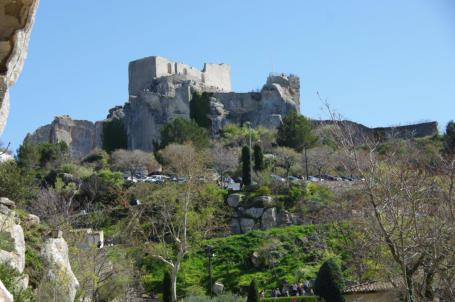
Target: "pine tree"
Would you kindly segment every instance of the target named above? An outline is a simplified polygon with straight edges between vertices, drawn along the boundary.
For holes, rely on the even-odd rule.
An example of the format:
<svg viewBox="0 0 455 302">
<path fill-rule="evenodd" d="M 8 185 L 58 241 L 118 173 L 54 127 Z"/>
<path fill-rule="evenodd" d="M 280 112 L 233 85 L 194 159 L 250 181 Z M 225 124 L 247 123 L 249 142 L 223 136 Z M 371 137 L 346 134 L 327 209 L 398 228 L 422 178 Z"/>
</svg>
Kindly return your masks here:
<svg viewBox="0 0 455 302">
<path fill-rule="evenodd" d="M 315 282 L 314 287 L 315 293 L 321 297 L 323 297 L 326 302 L 344 302 L 346 301 L 343 295 L 344 286 L 345 286 L 343 275 L 339 264 L 333 257 L 324 262 L 319 271 Z"/>
<path fill-rule="evenodd" d="M 171 275 L 169 271 L 167 270 L 166 269 L 164 273 L 163 284 L 163 302 L 172 302 L 172 290 L 171 285 L 172 287 L 171 280 Z"/>
<path fill-rule="evenodd" d="M 256 171 L 260 171 L 264 169 L 263 154 L 261 146 L 256 144 L 253 149 L 254 163 L 254 170 Z"/>
<path fill-rule="evenodd" d="M 259 295 L 255 279 L 253 279 L 250 284 L 248 291 L 247 302 L 259 302 Z"/>
<path fill-rule="evenodd" d="M 245 185 L 249 185 L 251 184 L 251 180 L 250 161 L 250 150 L 248 146 L 244 146 L 242 149 L 242 158 L 241 156 L 242 164 L 242 172 L 243 184 Z"/>
</svg>

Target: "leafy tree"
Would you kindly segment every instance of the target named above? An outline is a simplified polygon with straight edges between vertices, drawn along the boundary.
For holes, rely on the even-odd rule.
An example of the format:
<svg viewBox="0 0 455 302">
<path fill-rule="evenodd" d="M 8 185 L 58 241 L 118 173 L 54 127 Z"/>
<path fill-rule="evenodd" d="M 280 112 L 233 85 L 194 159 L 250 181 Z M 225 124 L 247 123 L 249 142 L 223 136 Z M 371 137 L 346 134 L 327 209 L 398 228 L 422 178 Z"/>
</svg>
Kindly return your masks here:
<svg viewBox="0 0 455 302">
<path fill-rule="evenodd" d="M 446 129 L 446 133 L 444 137 L 445 152 L 452 155 L 455 154 L 455 125 L 454 121 L 451 121 L 447 124 Z"/>
<path fill-rule="evenodd" d="M 258 290 L 257 288 L 256 281 L 257 280 L 253 279 L 250 284 L 248 291 L 247 302 L 258 302 L 260 301 L 259 296 Z"/>
<path fill-rule="evenodd" d="M 252 184 L 251 183 L 251 179 L 250 160 L 250 150 L 248 146 L 244 146 L 242 149 L 242 158 L 241 156 L 242 164 L 242 172 L 243 184 L 248 185 Z"/>
<path fill-rule="evenodd" d="M 191 142 L 198 149 L 200 149 L 208 146 L 208 135 L 206 130 L 202 128 L 193 120 L 189 120 L 182 117 L 177 117 L 179 118 L 172 119 L 162 126 L 160 130 L 161 138 L 161 143 L 158 149 L 164 149 L 168 145 L 172 143 L 183 144 L 187 142 Z"/>
<path fill-rule="evenodd" d="M 307 149 L 311 148 L 317 141 L 318 137 L 312 135 L 311 132 L 312 128 L 305 117 L 301 115 L 299 115 L 294 111 L 290 111 L 283 120 L 282 124 L 279 125 L 277 135 L 277 141 L 278 145 L 287 147 L 292 148 L 298 152 L 304 151 L 305 155 L 305 159 L 306 175 L 308 178 L 308 168 Z"/>
<path fill-rule="evenodd" d="M 102 149 L 109 153 L 110 153 L 118 149 L 128 149 L 128 136 L 126 131 L 121 121 L 117 120 L 111 120 L 113 121 L 103 122 L 103 130 L 101 135 L 102 145 Z"/>
<path fill-rule="evenodd" d="M 289 176 L 289 172 L 292 166 L 296 165 L 299 161 L 299 157 L 298 153 L 293 150 L 293 149 L 285 147 L 279 147 L 274 150 L 274 152 L 276 155 L 276 160 L 279 166 L 283 167 L 286 171 L 286 177 Z"/>
<path fill-rule="evenodd" d="M 66 142 L 62 141 L 55 143 L 47 143 L 33 144 L 29 142 L 25 141 L 20 147 L 17 152 L 18 153 L 17 158 L 19 167 L 26 169 L 29 171 L 35 171 L 40 168 L 45 169 L 54 169 L 69 160 L 70 156 L 69 148 Z"/>
<path fill-rule="evenodd" d="M 324 262 L 319 271 L 317 277 L 315 281 L 314 286 L 315 293 L 321 297 L 323 297 L 326 302 L 342 302 L 346 301 L 345 297 L 343 296 L 343 292 L 345 285 L 342 271 L 338 263 L 335 258 L 331 258 Z"/>
<path fill-rule="evenodd" d="M 217 142 L 212 145 L 210 150 L 211 152 L 212 162 L 214 167 L 220 175 L 221 179 L 223 179 L 223 177 L 227 172 L 232 171 L 237 167 L 238 163 L 238 159 L 239 149 L 234 147 L 230 148 L 225 147 L 222 143 Z"/>
<path fill-rule="evenodd" d="M 260 171 L 264 169 L 263 153 L 262 150 L 261 146 L 257 144 L 255 144 L 253 149 L 254 161 L 254 170 L 256 171 Z"/>
<path fill-rule="evenodd" d="M 172 289 L 171 274 L 167 268 L 164 272 L 163 283 L 163 302 L 172 302 Z"/>
<path fill-rule="evenodd" d="M 15 161 L 12 160 L 0 163 L 0 197 L 6 197 L 18 203 L 26 202 L 31 200 L 33 196 L 34 192 L 36 188 L 33 181 L 33 176 L 29 173 L 22 172 L 19 168 Z"/>
<path fill-rule="evenodd" d="M 38 169 L 40 160 L 40 154 L 39 154 L 37 146 L 27 141 L 24 141 L 17 151 L 17 159 L 19 167 L 23 168 L 30 171 L 34 171 L 34 170 Z"/>
<path fill-rule="evenodd" d="M 210 129 L 212 125 L 211 119 L 208 117 L 210 113 L 210 98 L 212 95 L 212 93 L 204 92 L 201 94 L 198 92 L 193 92 L 192 97 L 190 103 L 190 118 L 194 120 L 199 126 L 206 129 Z"/>
</svg>

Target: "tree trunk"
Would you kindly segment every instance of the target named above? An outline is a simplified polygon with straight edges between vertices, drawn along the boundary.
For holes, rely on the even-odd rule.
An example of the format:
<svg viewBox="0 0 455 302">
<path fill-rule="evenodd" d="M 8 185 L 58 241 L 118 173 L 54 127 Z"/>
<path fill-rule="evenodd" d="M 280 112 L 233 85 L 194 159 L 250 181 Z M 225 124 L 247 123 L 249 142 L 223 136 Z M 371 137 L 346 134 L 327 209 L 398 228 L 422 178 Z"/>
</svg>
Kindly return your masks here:
<svg viewBox="0 0 455 302">
<path fill-rule="evenodd" d="M 406 279 L 407 295 L 408 296 L 407 299 L 408 302 L 414 302 L 414 294 L 413 289 L 412 276 L 408 275 L 406 275 Z"/>
</svg>

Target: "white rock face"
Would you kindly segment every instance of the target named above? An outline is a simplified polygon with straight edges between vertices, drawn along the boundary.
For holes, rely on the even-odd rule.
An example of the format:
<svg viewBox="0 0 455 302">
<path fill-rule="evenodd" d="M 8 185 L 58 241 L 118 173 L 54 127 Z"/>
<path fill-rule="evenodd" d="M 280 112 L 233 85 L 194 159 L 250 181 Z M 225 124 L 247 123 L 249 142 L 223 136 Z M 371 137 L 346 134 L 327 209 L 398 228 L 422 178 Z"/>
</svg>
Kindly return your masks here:
<svg viewBox="0 0 455 302">
<path fill-rule="evenodd" d="M 27 53 L 28 45 L 33 24 L 39 0 L 2 0 L 0 3 L 0 136 L 4 128 L 9 111 L 9 96 L 8 87 L 12 86 L 17 80 L 22 69 Z"/>
<path fill-rule="evenodd" d="M 8 242 L 0 250 L 0 263 L 6 263 L 15 268 L 21 273 L 23 272 L 25 265 L 25 244 L 23 230 L 21 226 L 17 222 L 16 213 L 10 209 L 14 208 L 14 202 L 13 202 L 6 198 L 0 198 L 0 235 L 4 242 Z"/>
<path fill-rule="evenodd" d="M 0 301 L 5 302 L 13 302 L 13 297 L 11 293 L 7 290 L 1 280 L 0 281 Z"/>
<path fill-rule="evenodd" d="M 0 163 L 3 162 L 11 160 L 14 160 L 14 157 L 7 153 L 0 153 Z"/>
<path fill-rule="evenodd" d="M 58 296 L 57 301 L 66 302 L 73 302 L 78 288 L 79 288 L 79 283 L 71 269 L 71 266 L 68 257 L 68 247 L 66 241 L 62 238 L 50 238 L 45 241 L 41 254 L 45 262 L 47 269 L 45 273 L 46 281 L 51 282 L 57 290 L 57 294 Z M 40 302 L 44 302 L 46 298 L 41 298 Z"/>
</svg>

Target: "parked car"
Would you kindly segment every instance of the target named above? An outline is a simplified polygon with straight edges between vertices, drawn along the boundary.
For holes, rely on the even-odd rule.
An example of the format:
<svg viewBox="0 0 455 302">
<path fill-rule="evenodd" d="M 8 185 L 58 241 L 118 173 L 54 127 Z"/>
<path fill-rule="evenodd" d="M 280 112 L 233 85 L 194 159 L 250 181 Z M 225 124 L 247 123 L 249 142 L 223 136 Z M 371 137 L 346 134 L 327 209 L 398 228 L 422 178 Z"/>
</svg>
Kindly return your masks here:
<svg viewBox="0 0 455 302">
<path fill-rule="evenodd" d="M 270 177 L 275 180 L 277 181 L 284 182 L 286 181 L 285 178 L 282 177 L 274 174 L 271 174 Z"/>
<path fill-rule="evenodd" d="M 288 176 L 288 180 L 290 181 L 294 181 L 299 180 L 299 178 L 294 176 Z"/>
</svg>

